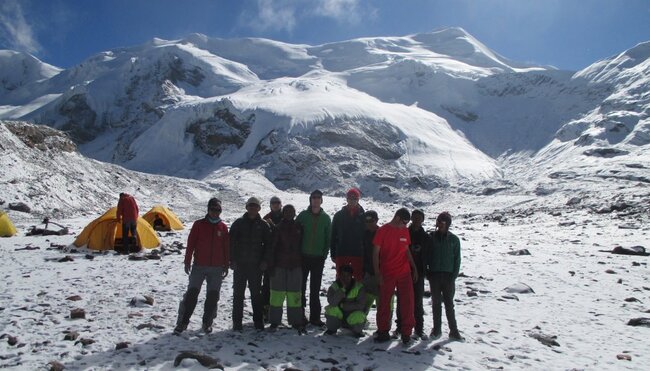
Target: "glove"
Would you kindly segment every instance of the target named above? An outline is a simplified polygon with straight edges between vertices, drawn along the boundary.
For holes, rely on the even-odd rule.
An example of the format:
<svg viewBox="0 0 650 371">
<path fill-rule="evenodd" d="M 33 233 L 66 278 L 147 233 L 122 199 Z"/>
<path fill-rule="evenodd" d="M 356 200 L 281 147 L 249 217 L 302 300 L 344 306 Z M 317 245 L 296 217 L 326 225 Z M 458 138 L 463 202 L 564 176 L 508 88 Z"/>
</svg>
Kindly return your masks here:
<svg viewBox="0 0 650 371">
<path fill-rule="evenodd" d="M 191 274 L 190 273 L 191 267 L 191 265 L 186 263 L 184 266 L 184 270 L 187 275 Z"/>
</svg>

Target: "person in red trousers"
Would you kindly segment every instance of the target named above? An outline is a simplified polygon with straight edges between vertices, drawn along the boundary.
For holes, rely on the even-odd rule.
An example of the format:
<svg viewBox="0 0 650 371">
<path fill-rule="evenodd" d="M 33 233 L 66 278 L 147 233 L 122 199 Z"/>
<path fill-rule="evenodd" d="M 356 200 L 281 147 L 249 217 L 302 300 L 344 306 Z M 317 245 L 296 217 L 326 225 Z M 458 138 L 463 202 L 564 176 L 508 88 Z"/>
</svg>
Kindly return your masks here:
<svg viewBox="0 0 650 371">
<path fill-rule="evenodd" d="M 415 324 L 413 282 L 417 281 L 417 270 L 409 249 L 410 237 L 407 225 L 410 220 L 410 214 L 407 209 L 401 208 L 395 214 L 392 220 L 378 229 L 373 240 L 374 249 L 373 256 L 373 265 L 379 281 L 379 301 L 376 321 L 378 328 L 375 342 L 385 342 L 391 339 L 389 333 L 391 325 L 391 310 L 390 306 L 391 298 L 397 288 L 397 294 L 400 304 L 400 325 L 401 339 L 404 344 L 408 344 Z"/>
</svg>

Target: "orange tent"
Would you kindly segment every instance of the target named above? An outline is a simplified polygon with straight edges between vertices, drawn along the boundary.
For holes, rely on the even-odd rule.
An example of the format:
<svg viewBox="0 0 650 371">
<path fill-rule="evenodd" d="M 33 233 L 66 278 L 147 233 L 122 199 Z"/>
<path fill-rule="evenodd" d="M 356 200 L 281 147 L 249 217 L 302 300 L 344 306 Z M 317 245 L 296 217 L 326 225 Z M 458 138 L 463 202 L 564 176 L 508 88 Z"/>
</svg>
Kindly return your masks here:
<svg viewBox="0 0 650 371">
<path fill-rule="evenodd" d="M 113 207 L 98 218 L 94 220 L 85 227 L 82 232 L 76 239 L 73 244 L 78 247 L 87 246 L 87 248 L 94 250 L 113 250 L 115 246 L 115 241 L 122 238 L 122 230 L 121 225 L 116 216 L 117 208 Z M 137 221 L 138 246 L 142 248 L 151 249 L 160 245 L 160 241 L 156 234 L 147 221 L 140 217 Z"/>
</svg>

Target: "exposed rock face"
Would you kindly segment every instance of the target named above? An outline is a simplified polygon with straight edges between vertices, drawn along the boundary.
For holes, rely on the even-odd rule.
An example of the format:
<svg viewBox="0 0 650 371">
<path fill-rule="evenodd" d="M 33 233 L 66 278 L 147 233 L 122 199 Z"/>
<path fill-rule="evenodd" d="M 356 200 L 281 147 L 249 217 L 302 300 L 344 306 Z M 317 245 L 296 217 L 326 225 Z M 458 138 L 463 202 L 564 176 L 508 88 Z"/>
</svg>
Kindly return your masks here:
<svg viewBox="0 0 650 371">
<path fill-rule="evenodd" d="M 60 131 L 43 125 L 36 125 L 23 122 L 7 121 L 3 121 L 7 128 L 30 148 L 35 148 L 42 151 L 53 150 L 57 150 L 65 152 L 74 152 L 77 148 L 74 142 L 66 135 Z"/>
<path fill-rule="evenodd" d="M 227 108 L 216 110 L 213 116 L 206 120 L 202 120 L 191 123 L 187 129 L 186 132 L 194 135 L 194 143 L 201 151 L 211 156 L 220 156 L 227 152 L 233 151 L 239 148 L 243 145 L 251 131 L 251 127 L 255 120 L 255 115 L 253 114 L 245 118 L 241 118 L 234 114 Z"/>
</svg>

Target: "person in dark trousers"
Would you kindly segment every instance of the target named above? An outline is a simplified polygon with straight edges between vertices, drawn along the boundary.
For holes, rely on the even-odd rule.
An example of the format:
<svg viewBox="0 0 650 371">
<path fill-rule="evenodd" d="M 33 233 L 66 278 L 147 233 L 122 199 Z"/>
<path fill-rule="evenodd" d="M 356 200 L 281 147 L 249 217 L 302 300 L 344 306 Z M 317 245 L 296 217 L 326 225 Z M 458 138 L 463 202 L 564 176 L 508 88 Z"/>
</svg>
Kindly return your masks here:
<svg viewBox="0 0 650 371">
<path fill-rule="evenodd" d="M 253 320 L 255 329 L 264 330 L 263 315 L 263 307 L 261 293 L 262 272 L 266 270 L 271 252 L 271 231 L 269 225 L 259 216 L 260 206 L 260 200 L 252 196 L 246 203 L 246 213 L 234 222 L 230 230 L 230 248 L 231 266 L 234 270 L 233 285 L 233 301 L 232 318 L 234 331 L 242 331 L 243 309 L 245 290 L 248 285 L 253 312 Z"/>
<path fill-rule="evenodd" d="M 431 291 L 433 307 L 433 329 L 430 336 L 435 339 L 441 337 L 441 328 L 442 304 L 444 301 L 445 311 L 449 328 L 449 339 L 454 340 L 462 340 L 457 325 L 454 307 L 455 281 L 459 274 L 461 261 L 460 244 L 459 238 L 448 230 L 452 221 L 451 215 L 447 212 L 442 212 L 436 219 L 436 230 L 431 234 L 430 247 L 425 252 L 425 268 Z"/>
<path fill-rule="evenodd" d="M 274 241 L 274 235 L 277 226 L 281 221 L 283 217 L 282 208 L 282 204 L 280 198 L 274 195 L 270 200 L 270 212 L 266 214 L 263 218 L 269 225 L 271 228 L 272 233 L 271 240 Z M 270 307 L 270 273 L 266 270 L 263 275 L 261 291 L 262 293 L 263 313 L 264 321 L 268 322 L 269 311 Z"/>
<path fill-rule="evenodd" d="M 425 216 L 423 210 L 415 209 L 411 215 L 411 223 L 408 228 L 411 241 L 409 247 L 417 272 L 418 279 L 413 283 L 414 301 L 415 328 L 413 336 L 416 339 L 421 339 L 425 340 L 429 337 L 424 333 L 424 310 L 423 306 L 424 286 L 425 275 L 424 266 L 424 250 L 428 248 L 430 237 L 423 227 Z M 397 328 L 400 329 L 400 302 L 398 298 L 397 305 Z"/>
<path fill-rule="evenodd" d="M 372 242 L 378 228 L 378 215 L 373 209 L 365 212 L 364 217 L 366 229 L 364 233 L 363 246 L 364 244 L 364 276 L 363 283 L 366 293 L 366 304 L 365 313 L 368 314 L 372 306 L 377 300 L 379 296 L 379 286 L 377 277 L 374 270 L 373 261 L 373 256 L 374 246 Z"/>
<path fill-rule="evenodd" d="M 303 320 L 303 313 L 301 295 L 302 271 L 302 253 L 301 249 L 303 229 L 301 225 L 294 220 L 296 213 L 295 208 L 289 204 L 282 208 L 283 219 L 277 225 L 275 233 L 271 260 L 268 272 L 270 276 L 270 311 L 269 315 L 270 323 L 269 331 L 274 331 L 281 323 L 285 297 L 287 302 L 287 317 L 289 324 L 301 334 L 305 334 L 305 324 Z"/>
<path fill-rule="evenodd" d="M 116 216 L 122 227 L 122 243 L 125 253 L 127 254 L 133 251 L 138 251 L 137 221 L 139 217 L 139 209 L 136 201 L 134 197 L 126 193 L 120 193 L 117 208 L 117 212 Z M 131 240 L 134 240 L 134 247 L 131 249 Z M 131 238 L 128 237 L 130 233 Z"/>
<path fill-rule="evenodd" d="M 377 316 L 377 324 L 378 330 L 375 338 L 376 342 L 390 341 L 390 316 L 391 312 L 390 305 L 391 298 L 397 288 L 397 295 L 400 301 L 401 339 L 404 344 L 408 344 L 411 339 L 411 334 L 415 323 L 413 305 L 413 282 L 417 281 L 417 270 L 409 249 L 410 241 L 410 236 L 407 229 L 407 225 L 410 220 L 410 213 L 406 208 L 400 208 L 395 214 L 392 220 L 378 229 L 373 242 L 375 247 L 373 255 L 374 269 L 377 273 L 380 290 L 380 295 Z"/>
<path fill-rule="evenodd" d="M 228 273 L 230 258 L 228 228 L 220 218 L 222 209 L 220 200 L 216 198 L 211 198 L 208 203 L 208 212 L 205 217 L 194 222 L 189 235 L 184 262 L 185 273 L 189 275 L 188 287 L 179 306 L 178 315 L 174 334 L 178 335 L 186 330 L 196 305 L 203 281 L 207 281 L 207 292 L 204 307 L 202 330 L 206 333 L 212 332 L 213 321 L 217 314 L 217 305 L 219 300 L 222 281 Z"/>
<path fill-rule="evenodd" d="M 330 251 L 332 259 L 335 263 L 338 271 L 338 268 L 343 265 L 352 265 L 354 272 L 354 278 L 360 281 L 363 279 L 363 258 L 364 254 L 363 245 L 363 239 L 365 228 L 364 210 L 359 201 L 361 195 L 359 189 L 353 188 L 346 193 L 347 204 L 334 215 L 332 222 L 332 231 Z"/>
<path fill-rule="evenodd" d="M 365 290 L 363 285 L 353 278 L 353 268 L 349 265 L 344 265 L 340 267 L 337 280 L 330 286 L 327 292 L 327 299 L 329 304 L 325 309 L 326 324 L 327 328 L 325 334 L 334 336 L 340 327 L 351 329 L 353 336 L 359 338 L 364 336 L 363 329 L 366 322 L 366 314 L 364 311 L 366 304 Z"/>
<path fill-rule="evenodd" d="M 298 215 L 297 220 L 303 227 L 302 252 L 303 256 L 302 274 L 302 306 L 304 311 L 307 302 L 306 297 L 307 280 L 309 279 L 309 322 L 313 325 L 321 327 L 325 325 L 321 318 L 321 312 L 320 291 L 325 261 L 329 252 L 331 219 L 327 213 L 321 207 L 323 200 L 323 193 L 319 190 L 315 190 L 310 194 L 309 207 Z M 303 319 L 307 323 L 307 317 Z"/>
</svg>

